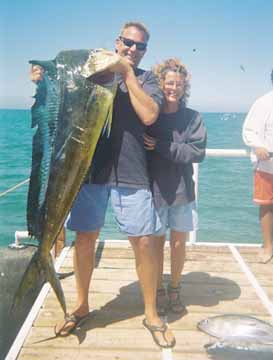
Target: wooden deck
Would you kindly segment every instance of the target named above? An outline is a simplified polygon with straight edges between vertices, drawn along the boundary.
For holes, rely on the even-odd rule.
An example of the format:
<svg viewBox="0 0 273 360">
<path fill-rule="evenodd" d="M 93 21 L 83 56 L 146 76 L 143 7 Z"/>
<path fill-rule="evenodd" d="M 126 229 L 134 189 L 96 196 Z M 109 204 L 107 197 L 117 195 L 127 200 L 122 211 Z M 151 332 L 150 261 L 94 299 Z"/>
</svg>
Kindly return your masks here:
<svg viewBox="0 0 273 360">
<path fill-rule="evenodd" d="M 272 323 L 273 319 L 268 309 L 258 295 L 257 291 L 250 282 L 246 274 L 228 246 L 217 247 L 213 246 L 187 246 L 187 259 L 182 280 L 183 296 L 188 313 L 181 318 L 173 316 L 168 316 L 168 322 L 175 333 L 177 344 L 172 353 L 163 356 L 161 351 L 154 343 L 151 336 L 142 325 L 143 313 L 143 304 L 136 276 L 133 253 L 128 243 L 106 244 L 101 243 L 97 251 L 97 266 L 94 273 L 90 294 L 90 301 L 93 311 L 88 321 L 81 328 L 67 338 L 55 338 L 53 330 L 54 324 L 64 316 L 54 294 L 50 291 L 26 339 L 18 357 L 21 360 L 45 359 L 52 360 L 72 359 L 83 360 L 137 360 L 141 359 L 154 360 L 165 358 L 179 360 L 204 360 L 210 358 L 203 346 L 212 340 L 209 336 L 197 330 L 196 325 L 200 320 L 216 314 L 236 313 L 253 315 Z M 256 256 L 257 248 L 249 247 L 241 247 L 237 250 L 267 296 L 269 301 L 269 308 L 273 299 L 272 264 L 263 265 L 256 262 Z M 71 309 L 76 299 L 74 276 L 70 276 L 62 280 L 68 308 Z M 69 251 L 60 271 L 66 273 L 72 271 L 72 251 Z M 167 247 L 165 258 L 165 274 L 169 274 L 169 250 Z M 169 275 L 165 275 L 166 282 Z"/>
</svg>

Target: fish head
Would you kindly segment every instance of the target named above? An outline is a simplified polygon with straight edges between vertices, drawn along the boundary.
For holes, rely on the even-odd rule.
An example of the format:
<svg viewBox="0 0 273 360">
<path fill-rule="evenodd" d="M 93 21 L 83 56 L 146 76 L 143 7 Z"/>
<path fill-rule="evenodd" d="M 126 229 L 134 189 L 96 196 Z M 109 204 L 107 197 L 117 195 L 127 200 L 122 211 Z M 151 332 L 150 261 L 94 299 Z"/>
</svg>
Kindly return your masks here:
<svg viewBox="0 0 273 360">
<path fill-rule="evenodd" d="M 81 71 L 81 75 L 86 78 L 95 78 L 95 76 L 102 75 L 109 73 L 109 70 L 111 67 L 119 62 L 119 55 L 118 55 L 114 52 L 103 49 L 96 49 L 90 51 L 89 56 Z"/>
<path fill-rule="evenodd" d="M 200 330 L 210 335 L 218 338 L 222 336 L 223 334 L 223 325 L 221 321 L 220 322 L 217 316 L 215 316 L 205 319 L 204 319 L 199 322 L 198 321 L 197 328 Z"/>
<path fill-rule="evenodd" d="M 210 324 L 211 320 L 208 318 L 206 319 L 204 319 L 198 322 L 197 325 L 198 329 L 202 331 L 206 331 L 210 326 Z"/>
</svg>

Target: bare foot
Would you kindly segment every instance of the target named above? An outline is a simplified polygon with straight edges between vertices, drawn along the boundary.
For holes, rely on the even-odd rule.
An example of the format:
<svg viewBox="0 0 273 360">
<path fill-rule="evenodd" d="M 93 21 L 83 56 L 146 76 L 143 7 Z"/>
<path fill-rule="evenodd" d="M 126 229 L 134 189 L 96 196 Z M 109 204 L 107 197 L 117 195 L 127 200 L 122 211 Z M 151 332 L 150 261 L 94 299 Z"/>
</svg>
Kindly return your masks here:
<svg viewBox="0 0 273 360">
<path fill-rule="evenodd" d="M 262 250 L 261 248 L 258 254 L 258 262 L 261 263 L 265 264 L 269 262 L 273 257 L 273 249 L 269 248 L 271 249 L 262 248 Z"/>
</svg>

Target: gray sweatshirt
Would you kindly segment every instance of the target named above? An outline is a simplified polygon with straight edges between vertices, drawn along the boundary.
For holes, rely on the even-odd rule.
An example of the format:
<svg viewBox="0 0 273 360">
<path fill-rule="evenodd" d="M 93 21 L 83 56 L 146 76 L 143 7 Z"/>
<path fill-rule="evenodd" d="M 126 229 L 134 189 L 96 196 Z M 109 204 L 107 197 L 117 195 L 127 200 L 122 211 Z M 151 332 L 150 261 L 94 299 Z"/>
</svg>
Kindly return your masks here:
<svg viewBox="0 0 273 360">
<path fill-rule="evenodd" d="M 161 113 L 158 120 L 146 130 L 148 134 L 157 140 L 155 150 L 147 152 L 148 160 L 148 169 L 156 207 L 168 205 L 186 204 L 195 200 L 194 186 L 194 182 L 192 178 L 193 172 L 193 168 L 192 163 L 197 163 L 202 161 L 205 156 L 206 141 L 207 137 L 204 124 L 199 113 L 189 108 L 181 107 L 177 113 Z"/>
</svg>

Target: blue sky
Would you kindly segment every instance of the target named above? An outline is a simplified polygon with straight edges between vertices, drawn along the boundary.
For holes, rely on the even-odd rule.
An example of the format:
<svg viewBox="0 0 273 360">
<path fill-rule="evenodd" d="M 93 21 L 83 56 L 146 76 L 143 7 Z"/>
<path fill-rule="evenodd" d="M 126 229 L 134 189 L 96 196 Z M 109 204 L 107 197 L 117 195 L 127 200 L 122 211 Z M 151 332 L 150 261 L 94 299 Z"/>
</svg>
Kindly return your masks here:
<svg viewBox="0 0 273 360">
<path fill-rule="evenodd" d="M 151 32 L 151 37 L 148 50 L 141 64 L 143 68 L 149 69 L 152 65 L 172 56 L 179 57 L 188 67 L 192 75 L 190 106 L 200 111 L 247 111 L 253 100 L 271 89 L 270 74 L 273 67 L 273 0 L 208 0 L 177 0 L 167 1 L 139 0 L 134 2 L 126 0 L 49 0 L 45 1 L 33 0 L 2 0 L 0 6 L 0 108 L 29 108 L 33 102 L 32 97 L 35 87 L 28 79 L 29 68 L 28 60 L 33 59 L 45 60 L 54 58 L 60 50 L 69 49 L 104 47 L 111 50 L 119 30 L 125 21 L 135 20 L 144 22 Z"/>
</svg>

